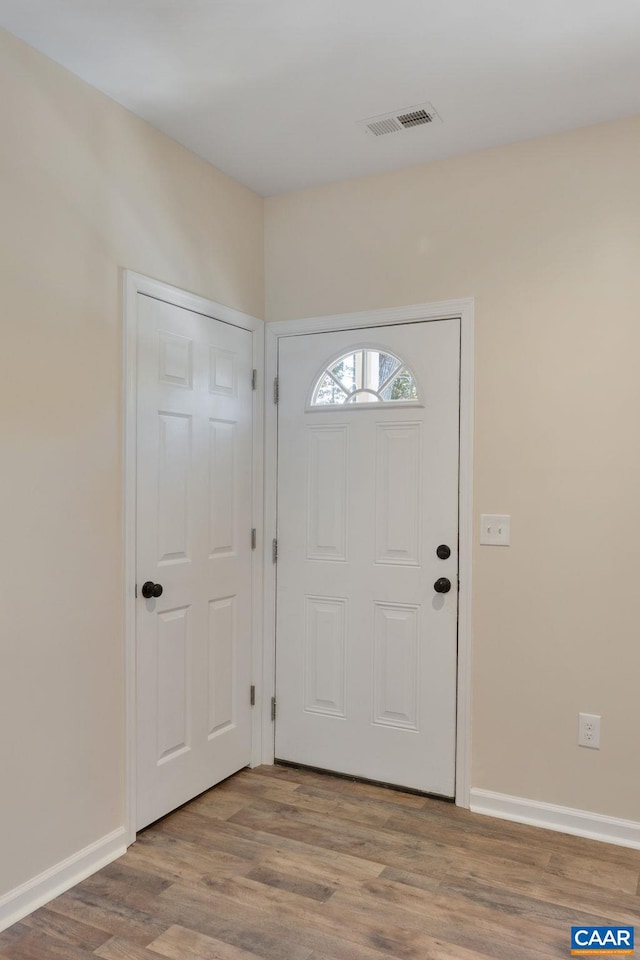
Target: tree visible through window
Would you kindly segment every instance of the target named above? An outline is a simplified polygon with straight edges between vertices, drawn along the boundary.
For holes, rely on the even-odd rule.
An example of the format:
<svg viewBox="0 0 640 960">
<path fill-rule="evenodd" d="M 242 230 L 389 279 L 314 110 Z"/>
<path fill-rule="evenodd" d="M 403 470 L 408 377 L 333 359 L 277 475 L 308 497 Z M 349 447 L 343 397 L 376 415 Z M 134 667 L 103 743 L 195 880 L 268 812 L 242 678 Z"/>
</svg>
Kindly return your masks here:
<svg viewBox="0 0 640 960">
<path fill-rule="evenodd" d="M 315 406 L 402 401 L 416 401 L 418 397 L 417 385 L 409 367 L 393 354 L 369 348 L 362 348 L 344 355 L 324 371 L 316 384 L 313 394 L 311 405 Z"/>
</svg>

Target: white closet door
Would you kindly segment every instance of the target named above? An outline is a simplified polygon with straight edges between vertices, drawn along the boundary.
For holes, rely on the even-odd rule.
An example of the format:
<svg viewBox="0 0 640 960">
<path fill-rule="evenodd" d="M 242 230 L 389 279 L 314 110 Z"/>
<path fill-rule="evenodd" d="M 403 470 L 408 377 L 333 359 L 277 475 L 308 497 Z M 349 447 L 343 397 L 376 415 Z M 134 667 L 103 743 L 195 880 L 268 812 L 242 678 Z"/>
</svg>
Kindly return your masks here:
<svg viewBox="0 0 640 960">
<path fill-rule="evenodd" d="M 252 337 L 249 331 L 139 294 L 137 469 L 137 824 L 138 830 L 249 763 L 250 755 L 251 529 L 252 447 Z M 154 587 L 159 596 L 143 597 Z"/>
</svg>

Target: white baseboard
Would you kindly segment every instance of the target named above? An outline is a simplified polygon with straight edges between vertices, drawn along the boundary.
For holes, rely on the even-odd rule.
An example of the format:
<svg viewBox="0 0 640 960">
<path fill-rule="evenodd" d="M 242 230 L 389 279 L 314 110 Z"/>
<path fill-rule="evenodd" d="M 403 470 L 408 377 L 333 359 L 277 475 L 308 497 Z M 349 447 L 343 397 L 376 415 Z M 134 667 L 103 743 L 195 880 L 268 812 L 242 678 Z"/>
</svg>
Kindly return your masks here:
<svg viewBox="0 0 640 960">
<path fill-rule="evenodd" d="M 472 787 L 470 794 L 470 808 L 473 812 L 587 838 L 640 850 L 640 822 L 621 819 L 577 809 L 520 798 Z"/>
<path fill-rule="evenodd" d="M 124 826 L 93 843 L 0 897 L 0 932 L 10 926 L 124 854 L 127 849 Z"/>
</svg>

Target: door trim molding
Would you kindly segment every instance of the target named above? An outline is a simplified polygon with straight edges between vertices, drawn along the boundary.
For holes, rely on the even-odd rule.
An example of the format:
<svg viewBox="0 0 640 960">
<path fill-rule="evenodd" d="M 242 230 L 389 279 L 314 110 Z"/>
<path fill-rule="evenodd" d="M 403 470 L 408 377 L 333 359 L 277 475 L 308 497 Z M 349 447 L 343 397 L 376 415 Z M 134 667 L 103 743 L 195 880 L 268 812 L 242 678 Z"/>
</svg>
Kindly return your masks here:
<svg viewBox="0 0 640 960">
<path fill-rule="evenodd" d="M 251 331 L 253 336 L 253 366 L 258 372 L 258 387 L 253 394 L 253 518 L 251 526 L 256 527 L 259 537 L 263 528 L 263 393 L 259 383 L 264 363 L 264 321 L 242 312 L 132 271 L 122 270 L 123 323 L 123 474 L 124 508 L 123 512 L 125 673 L 125 825 L 127 846 L 136 840 L 136 628 L 135 597 L 136 559 L 137 337 L 137 296 L 141 294 Z M 262 552 L 257 548 L 252 554 L 252 627 L 251 650 L 252 683 L 262 676 L 262 659 L 263 575 Z M 263 753 L 261 712 L 261 685 L 257 684 L 256 706 L 252 718 L 252 766 L 259 764 Z"/>
<path fill-rule="evenodd" d="M 277 374 L 278 341 L 280 337 L 410 323 L 414 322 L 458 318 L 461 325 L 460 407 L 459 590 L 456 761 L 456 804 L 469 808 L 470 798 L 471 739 L 472 601 L 471 583 L 472 567 L 474 365 L 474 298 L 463 299 L 329 316 L 273 322 L 265 324 L 265 374 L 264 395 L 265 409 L 264 462 L 265 467 L 264 608 L 263 702 L 262 713 L 263 729 L 261 763 L 270 764 L 274 762 L 274 728 L 271 716 L 271 697 L 275 695 L 275 645 L 276 577 L 271 555 L 271 540 L 276 536 L 277 468 L 277 417 L 272 395 L 274 378 Z"/>
</svg>

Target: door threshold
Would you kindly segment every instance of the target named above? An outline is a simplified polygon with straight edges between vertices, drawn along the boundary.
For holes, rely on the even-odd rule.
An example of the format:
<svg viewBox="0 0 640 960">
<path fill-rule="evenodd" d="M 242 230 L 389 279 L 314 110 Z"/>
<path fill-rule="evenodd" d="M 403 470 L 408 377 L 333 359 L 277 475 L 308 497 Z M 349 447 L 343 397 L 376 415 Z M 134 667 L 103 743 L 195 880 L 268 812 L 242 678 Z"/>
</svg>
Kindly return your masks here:
<svg viewBox="0 0 640 960">
<path fill-rule="evenodd" d="M 303 770 L 343 779 L 351 782 L 368 784 L 397 792 L 401 792 L 449 803 L 455 803 L 455 798 L 386 782 L 331 770 L 275 758 L 274 765 Z"/>
</svg>

